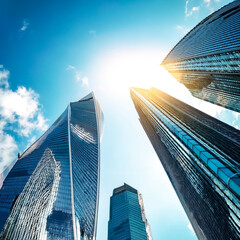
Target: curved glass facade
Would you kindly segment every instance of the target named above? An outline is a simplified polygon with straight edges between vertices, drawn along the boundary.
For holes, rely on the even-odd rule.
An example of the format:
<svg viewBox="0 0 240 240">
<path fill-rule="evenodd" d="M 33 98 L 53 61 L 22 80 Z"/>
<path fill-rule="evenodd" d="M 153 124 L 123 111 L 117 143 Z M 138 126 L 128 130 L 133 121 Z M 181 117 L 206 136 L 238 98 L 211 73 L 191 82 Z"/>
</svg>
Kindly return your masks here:
<svg viewBox="0 0 240 240">
<path fill-rule="evenodd" d="M 227 5 L 209 16 L 202 21 L 194 28 L 174 47 L 163 61 L 162 64 L 176 79 L 182 83 L 191 91 L 192 95 L 199 98 L 236 111 L 240 112 L 240 26 L 240 1 L 238 0 Z"/>
<path fill-rule="evenodd" d="M 130 239 L 135 240 L 139 239 L 144 240 L 152 240 L 150 228 L 145 215 L 142 197 L 140 193 L 139 194 L 137 190 L 126 184 L 113 190 L 113 194 L 110 200 L 110 218 L 108 224 L 108 240 L 126 240 Z"/>
<path fill-rule="evenodd" d="M 140 121 L 149 137 L 176 192 L 186 212 L 199 239 L 239 239 L 240 235 L 240 163 L 239 159 L 240 147 L 240 140 L 239 131 L 222 122 L 215 119 L 170 96 L 165 93 L 153 88 L 150 90 L 131 88 L 131 95 L 137 111 L 140 117 Z"/>
<path fill-rule="evenodd" d="M 77 102 L 70 103 L 64 112 L 49 129 L 47 132 L 25 151 L 16 163 L 6 178 L 0 191 L 0 226 L 1 232 L 0 239 L 95 239 L 96 234 L 99 182 L 99 173 L 100 153 L 99 149 L 102 121 L 102 116 L 100 108 L 95 98 L 93 92 Z"/>
</svg>

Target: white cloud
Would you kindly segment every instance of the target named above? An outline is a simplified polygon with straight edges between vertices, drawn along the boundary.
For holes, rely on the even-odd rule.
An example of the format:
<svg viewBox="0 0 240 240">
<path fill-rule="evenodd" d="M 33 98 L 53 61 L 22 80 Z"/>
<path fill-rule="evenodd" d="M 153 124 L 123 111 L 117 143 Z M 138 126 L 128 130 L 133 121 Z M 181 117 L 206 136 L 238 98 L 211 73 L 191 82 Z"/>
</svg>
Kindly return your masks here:
<svg viewBox="0 0 240 240">
<path fill-rule="evenodd" d="M 66 71 L 70 70 L 74 70 L 75 68 L 76 67 L 72 65 L 68 65 L 68 68 L 67 66 Z"/>
<path fill-rule="evenodd" d="M 13 136 L 28 137 L 26 138 L 32 137 L 33 131 L 37 130 L 44 131 L 48 128 L 47 127 L 46 120 L 42 114 L 42 108 L 40 104 L 38 99 L 39 95 L 31 89 L 27 89 L 22 86 L 17 87 L 17 91 L 10 89 L 8 81 L 9 75 L 9 71 L 1 67 L 0 72 L 0 172 L 12 161 L 16 158 L 16 152 L 18 148 L 15 140 Z"/>
<path fill-rule="evenodd" d="M 194 107 L 200 110 L 213 117 L 215 117 L 221 113 L 221 112 L 225 110 L 223 107 L 210 103 L 206 101 L 200 100 L 202 99 L 194 98 L 195 97 L 191 98 L 191 102 L 190 104 Z"/>
<path fill-rule="evenodd" d="M 0 113 L 5 119 L 14 120 L 15 117 L 26 118 L 28 119 L 33 117 L 38 109 L 38 96 L 34 91 L 30 89 L 28 90 L 24 87 L 18 87 L 16 91 L 12 91 L 11 89 L 0 89 Z"/>
<path fill-rule="evenodd" d="M 28 140 L 28 145 L 32 145 L 37 139 L 36 136 L 34 136 Z"/>
<path fill-rule="evenodd" d="M 193 6 L 193 7 L 189 9 L 189 0 L 186 0 L 185 5 L 185 16 L 188 16 L 186 17 L 193 15 L 195 13 L 199 12 L 200 7 L 198 6 Z"/>
<path fill-rule="evenodd" d="M 9 71 L 2 68 L 4 67 L 1 65 L 2 66 L 1 69 L 3 70 L 0 70 L 0 87 L 5 86 L 3 87 L 8 88 L 9 86 L 8 79 L 9 75 Z"/>
<path fill-rule="evenodd" d="M 220 6 L 218 6 L 215 4 L 220 2 L 220 0 L 203 0 L 203 2 L 208 10 L 209 10 L 211 14 L 213 12 Z"/>
<path fill-rule="evenodd" d="M 16 143 L 13 137 L 6 133 L 2 131 L 0 133 L 0 173 L 3 172 L 3 171 L 13 160 L 17 158 L 17 150 L 18 148 Z"/>
<path fill-rule="evenodd" d="M 83 77 L 82 80 L 82 84 L 84 85 L 88 85 L 88 78 L 87 77 Z"/>
<path fill-rule="evenodd" d="M 186 26 L 177 25 L 176 28 L 184 34 L 184 35 L 190 31 L 190 29 L 185 27 Z"/>
<path fill-rule="evenodd" d="M 46 130 L 47 126 L 46 121 L 43 117 L 41 113 L 41 107 L 38 101 L 39 95 L 35 93 L 32 89 L 27 89 L 24 87 L 18 87 L 16 91 L 12 91 L 11 89 L 7 88 L 0 88 L 0 116 L 8 122 L 11 123 L 18 123 L 18 128 L 16 131 L 22 135 L 27 136 L 34 130 Z"/>
<path fill-rule="evenodd" d="M 91 35 L 94 35 L 95 36 L 96 34 L 96 30 L 89 30 L 89 32 L 87 32 Z"/>
<path fill-rule="evenodd" d="M 203 0 L 208 10 L 209 9 L 212 13 L 214 10 L 215 9 L 211 7 L 211 0 Z"/>
<path fill-rule="evenodd" d="M 44 131 L 47 130 L 48 126 L 46 123 L 47 121 L 44 117 L 40 111 L 37 116 L 37 123 L 36 127 L 39 129 L 44 130 Z"/>
<path fill-rule="evenodd" d="M 82 81 L 81 80 L 81 73 L 76 70 L 75 73 L 75 80 L 78 82 Z"/>
<path fill-rule="evenodd" d="M 26 30 L 29 26 L 30 25 L 28 20 L 26 19 L 24 19 L 23 22 L 23 24 L 21 28 L 20 27 L 20 31 L 26 31 Z"/>
<path fill-rule="evenodd" d="M 225 108 L 211 103 L 194 97 L 187 99 L 183 97 L 182 101 L 184 101 L 189 104 L 203 112 L 226 123 L 232 126 L 237 129 L 240 129 L 240 113 L 235 112 Z"/>
<path fill-rule="evenodd" d="M 222 121 L 236 128 L 236 129 L 240 129 L 240 113 L 239 113 L 226 109 L 222 108 L 224 109 L 222 111 L 217 113 L 216 115 L 216 119 L 217 118 Z"/>
<path fill-rule="evenodd" d="M 240 113 L 234 112 L 232 112 L 234 117 L 233 121 L 232 119 L 232 124 L 235 128 L 240 129 Z"/>
<path fill-rule="evenodd" d="M 75 75 L 75 80 L 76 82 L 80 82 L 82 85 L 89 86 L 87 85 L 89 84 L 88 77 L 84 76 L 81 75 L 83 74 L 79 71 L 78 70 L 75 66 L 71 65 L 67 65 L 69 66 L 65 69 L 68 71 L 73 71 Z"/>
</svg>

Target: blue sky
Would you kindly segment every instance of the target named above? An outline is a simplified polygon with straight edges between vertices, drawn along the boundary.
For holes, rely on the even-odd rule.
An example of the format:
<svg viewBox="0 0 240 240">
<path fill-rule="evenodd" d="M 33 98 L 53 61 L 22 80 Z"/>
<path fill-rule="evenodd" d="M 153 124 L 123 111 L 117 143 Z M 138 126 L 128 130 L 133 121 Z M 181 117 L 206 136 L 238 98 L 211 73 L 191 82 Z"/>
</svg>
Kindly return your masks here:
<svg viewBox="0 0 240 240">
<path fill-rule="evenodd" d="M 109 215 L 109 201 L 113 188 L 120 186 L 125 182 L 133 186 L 142 193 L 147 217 L 151 227 L 154 239 L 196 239 L 188 220 L 170 183 L 140 123 L 129 94 L 129 86 L 144 87 L 157 87 L 211 115 L 239 128 L 239 114 L 193 98 L 187 90 L 167 73 L 160 65 L 161 61 L 177 42 L 192 28 L 200 21 L 214 11 L 232 1 L 222 0 L 199 0 L 145 1 L 141 0 L 135 1 L 24 1 L 2 0 L 0 4 L 0 44 L 1 48 L 0 61 L 0 172 L 9 163 L 15 159 L 18 151 L 22 151 L 40 136 L 57 118 L 67 106 L 70 101 L 76 101 L 93 90 L 102 108 L 104 115 L 104 134 L 101 146 L 101 185 L 97 240 L 107 239 L 107 223 Z"/>
</svg>

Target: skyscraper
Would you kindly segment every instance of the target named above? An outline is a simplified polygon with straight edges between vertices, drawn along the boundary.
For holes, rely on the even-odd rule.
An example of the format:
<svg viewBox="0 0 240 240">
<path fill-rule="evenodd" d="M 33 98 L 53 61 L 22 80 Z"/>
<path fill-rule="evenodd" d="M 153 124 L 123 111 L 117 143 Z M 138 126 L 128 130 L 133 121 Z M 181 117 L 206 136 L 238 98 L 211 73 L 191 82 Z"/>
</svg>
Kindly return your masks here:
<svg viewBox="0 0 240 240">
<path fill-rule="evenodd" d="M 142 196 L 137 190 L 130 186 L 126 184 L 113 190 L 113 194 L 110 200 L 110 218 L 108 224 L 108 240 L 152 240 L 151 234 L 150 227 L 147 221 L 145 214 Z"/>
<path fill-rule="evenodd" d="M 238 0 L 225 6 L 219 10 L 213 13 L 203 20 L 195 27 L 174 47 L 163 61 L 162 64 L 176 79 L 187 87 L 193 96 L 227 108 L 236 111 L 240 112 L 240 1 Z"/>
<path fill-rule="evenodd" d="M 70 103 L 66 109 L 50 128 L 32 145 L 22 154 L 6 178 L 0 191 L 0 239 L 85 239 L 89 240 L 95 239 L 97 220 L 99 188 L 100 137 L 102 130 L 102 115 L 100 107 L 93 93 L 90 94 L 78 101 Z"/>
<path fill-rule="evenodd" d="M 15 164 L 17 160 L 16 159 L 11 163 L 10 164 L 10 165 L 6 167 L 2 173 L 0 173 L 0 189 L 1 189 L 3 182 L 10 171 Z"/>
<path fill-rule="evenodd" d="M 140 121 L 152 144 L 173 186 L 184 209 L 199 239 L 223 240 L 240 238 L 240 163 L 239 159 L 240 147 L 240 135 L 238 130 L 158 90 L 154 88 L 148 90 L 136 88 L 131 88 L 131 95 L 132 99 L 139 115 Z"/>
</svg>

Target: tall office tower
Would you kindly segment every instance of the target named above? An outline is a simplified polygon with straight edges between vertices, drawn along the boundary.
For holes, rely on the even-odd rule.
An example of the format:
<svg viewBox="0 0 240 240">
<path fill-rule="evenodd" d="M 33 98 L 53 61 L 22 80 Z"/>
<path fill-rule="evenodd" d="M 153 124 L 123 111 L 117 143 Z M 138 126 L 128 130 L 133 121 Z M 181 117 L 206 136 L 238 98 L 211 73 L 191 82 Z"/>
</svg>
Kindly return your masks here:
<svg viewBox="0 0 240 240">
<path fill-rule="evenodd" d="M 152 240 L 151 234 L 150 227 L 146 218 L 144 208 L 142 196 L 137 190 L 130 186 L 126 184 L 113 190 L 113 194 L 110 200 L 110 219 L 108 223 L 108 240 Z"/>
<path fill-rule="evenodd" d="M 15 159 L 12 163 L 7 166 L 1 174 L 0 172 L 0 189 L 1 189 L 3 182 L 10 171 L 15 164 L 17 160 Z"/>
<path fill-rule="evenodd" d="M 169 71 L 177 80 L 185 85 L 189 89 L 193 96 L 227 108 L 236 111 L 240 112 L 240 1 L 236 0 L 217 11 L 213 13 L 202 21 L 195 27 L 174 47 L 163 61 L 161 65 Z"/>
<path fill-rule="evenodd" d="M 28 239 L 34 240 L 51 239 L 80 239 L 89 240 L 95 239 L 96 233 L 99 191 L 99 169 L 100 153 L 99 151 L 100 137 L 102 130 L 102 113 L 93 93 L 90 94 L 78 101 L 70 103 L 66 109 L 51 127 L 32 145 L 22 154 L 6 178 L 0 191 L 0 239 L 19 239 L 23 240 Z"/>
<path fill-rule="evenodd" d="M 184 209 L 199 239 L 223 240 L 240 239 L 240 163 L 239 159 L 240 149 L 240 132 L 236 129 L 158 90 L 154 88 L 147 90 L 136 88 L 131 88 L 131 96 L 140 118 L 140 121 L 152 144 L 173 186 Z"/>
</svg>

